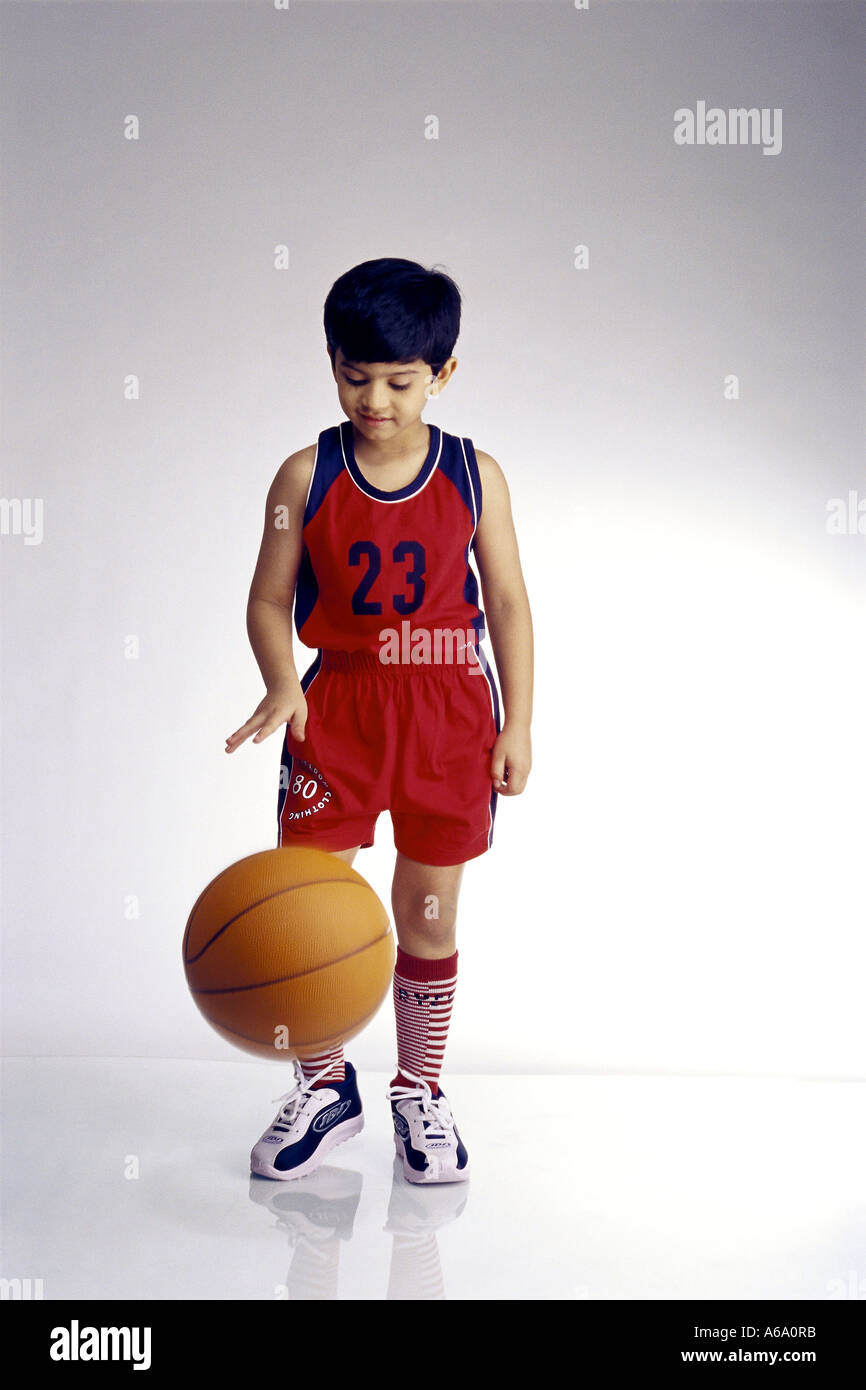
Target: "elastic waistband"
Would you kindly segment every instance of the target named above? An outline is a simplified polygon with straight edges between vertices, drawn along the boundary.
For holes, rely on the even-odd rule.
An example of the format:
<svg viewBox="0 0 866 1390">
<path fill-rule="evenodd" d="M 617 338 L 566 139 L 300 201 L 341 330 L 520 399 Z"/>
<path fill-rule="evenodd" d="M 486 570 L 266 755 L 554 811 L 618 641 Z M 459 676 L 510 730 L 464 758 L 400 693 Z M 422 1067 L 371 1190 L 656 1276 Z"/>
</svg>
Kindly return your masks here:
<svg viewBox="0 0 866 1390">
<path fill-rule="evenodd" d="M 481 674 L 482 662 L 478 659 L 476 647 L 449 652 L 446 646 L 439 654 L 440 658 L 426 661 L 396 660 L 386 660 L 387 653 L 367 649 L 352 651 L 322 649 L 320 670 L 334 672 L 373 672 L 387 678 L 421 678 L 428 676 L 468 671 Z"/>
</svg>

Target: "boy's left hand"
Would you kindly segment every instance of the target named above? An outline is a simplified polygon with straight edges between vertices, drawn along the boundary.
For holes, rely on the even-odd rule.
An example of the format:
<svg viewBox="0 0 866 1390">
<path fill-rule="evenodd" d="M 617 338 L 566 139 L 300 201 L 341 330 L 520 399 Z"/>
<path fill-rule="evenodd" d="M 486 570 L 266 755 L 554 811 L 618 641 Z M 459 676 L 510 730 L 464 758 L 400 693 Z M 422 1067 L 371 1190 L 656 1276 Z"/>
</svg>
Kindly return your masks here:
<svg viewBox="0 0 866 1390">
<path fill-rule="evenodd" d="M 531 766 L 531 744 L 528 726 L 510 725 L 506 721 L 494 744 L 491 759 L 491 774 L 495 792 L 504 795 L 518 795 L 524 790 Z"/>
</svg>

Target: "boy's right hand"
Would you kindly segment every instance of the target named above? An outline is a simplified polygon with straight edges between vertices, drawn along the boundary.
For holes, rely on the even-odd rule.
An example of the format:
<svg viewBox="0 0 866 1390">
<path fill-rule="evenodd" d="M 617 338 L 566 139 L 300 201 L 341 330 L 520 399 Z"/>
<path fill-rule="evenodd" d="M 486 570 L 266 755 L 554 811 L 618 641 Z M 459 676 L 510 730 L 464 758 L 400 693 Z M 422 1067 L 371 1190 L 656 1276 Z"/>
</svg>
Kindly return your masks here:
<svg viewBox="0 0 866 1390">
<path fill-rule="evenodd" d="M 282 725 L 288 723 L 293 737 L 299 741 L 304 741 L 307 712 L 307 704 L 299 681 L 295 680 L 269 689 L 251 718 L 226 740 L 226 752 L 231 753 L 254 733 L 253 742 L 260 742 Z"/>
</svg>

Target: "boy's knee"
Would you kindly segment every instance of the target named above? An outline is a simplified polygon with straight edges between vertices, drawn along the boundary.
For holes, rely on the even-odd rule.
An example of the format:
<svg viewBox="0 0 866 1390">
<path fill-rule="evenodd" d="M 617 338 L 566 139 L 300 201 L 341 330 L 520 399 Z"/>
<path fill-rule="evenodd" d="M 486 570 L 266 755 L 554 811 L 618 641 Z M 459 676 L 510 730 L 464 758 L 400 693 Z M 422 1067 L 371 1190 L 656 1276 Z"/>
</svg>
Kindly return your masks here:
<svg viewBox="0 0 866 1390">
<path fill-rule="evenodd" d="M 402 949 L 410 954 L 436 958 L 451 955 L 456 947 L 456 937 L 454 928 L 441 928 L 435 931 L 425 930 L 416 930 L 411 924 L 397 923 L 398 941 Z"/>
<path fill-rule="evenodd" d="M 400 945 L 411 955 L 449 956 L 455 948 L 457 907 L 456 903 L 438 903 L 436 913 L 430 912 L 431 903 L 422 898 L 400 904 L 393 905 L 393 920 Z"/>
</svg>

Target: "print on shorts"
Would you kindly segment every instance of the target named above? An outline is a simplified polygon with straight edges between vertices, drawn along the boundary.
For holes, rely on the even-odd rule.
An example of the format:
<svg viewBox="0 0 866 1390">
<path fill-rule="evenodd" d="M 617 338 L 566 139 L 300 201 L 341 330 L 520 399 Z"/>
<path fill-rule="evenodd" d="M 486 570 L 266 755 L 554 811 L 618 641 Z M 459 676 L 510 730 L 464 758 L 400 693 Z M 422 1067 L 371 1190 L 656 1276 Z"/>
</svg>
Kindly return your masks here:
<svg viewBox="0 0 866 1390">
<path fill-rule="evenodd" d="M 304 759 L 291 755 L 288 768 L 284 762 L 281 766 L 281 789 L 280 822 L 285 823 L 310 819 L 330 805 L 333 798 L 333 792 L 323 774 L 316 766 Z"/>
</svg>

